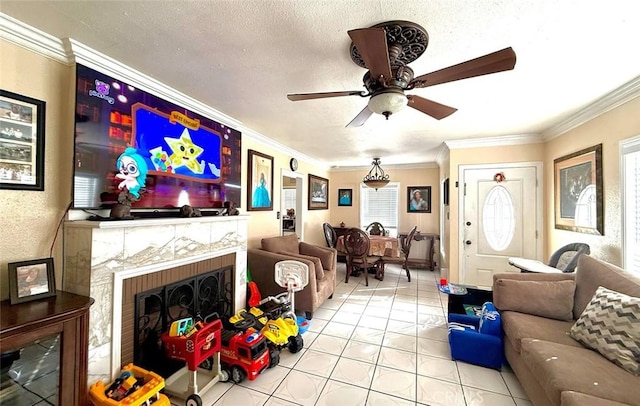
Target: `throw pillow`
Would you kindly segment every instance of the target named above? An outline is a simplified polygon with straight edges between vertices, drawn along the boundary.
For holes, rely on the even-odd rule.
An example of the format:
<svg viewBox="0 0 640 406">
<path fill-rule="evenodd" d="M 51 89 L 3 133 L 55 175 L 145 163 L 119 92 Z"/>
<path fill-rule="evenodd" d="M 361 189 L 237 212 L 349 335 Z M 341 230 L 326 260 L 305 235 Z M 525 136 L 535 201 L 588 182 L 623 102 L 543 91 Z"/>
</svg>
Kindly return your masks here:
<svg viewBox="0 0 640 406">
<path fill-rule="evenodd" d="M 622 368 L 636 376 L 640 376 L 640 298 L 626 295 L 600 286 L 579 318 L 570 330 L 570 335 L 584 345 L 597 351 L 603 356 Z"/>
<path fill-rule="evenodd" d="M 321 280 L 324 276 L 324 270 L 321 262 L 319 258 L 311 256 L 299 254 L 294 254 L 287 252 L 280 252 L 278 253 L 290 257 L 289 259 L 306 259 L 312 261 L 315 269 L 315 276 L 316 280 Z M 309 278 L 313 275 L 310 273 L 314 271 L 314 270 L 310 268 L 309 273 L 310 271 Z"/>
<path fill-rule="evenodd" d="M 496 279 L 493 288 L 493 304 L 501 311 L 508 310 L 560 320 L 573 320 L 573 302 L 575 287 L 575 282 L 571 280 L 551 281 L 537 281 L 509 279 Z"/>
</svg>

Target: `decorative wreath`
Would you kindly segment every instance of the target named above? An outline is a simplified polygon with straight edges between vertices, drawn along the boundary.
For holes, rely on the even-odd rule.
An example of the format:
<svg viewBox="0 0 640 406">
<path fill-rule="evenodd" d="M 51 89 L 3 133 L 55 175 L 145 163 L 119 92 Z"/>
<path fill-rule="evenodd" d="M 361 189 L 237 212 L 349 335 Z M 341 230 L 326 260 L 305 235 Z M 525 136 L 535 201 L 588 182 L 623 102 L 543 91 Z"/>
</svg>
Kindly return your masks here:
<svg viewBox="0 0 640 406">
<path fill-rule="evenodd" d="M 503 172 L 499 172 L 494 175 L 494 181 L 498 183 L 504 182 L 506 180 L 505 176 Z"/>
</svg>

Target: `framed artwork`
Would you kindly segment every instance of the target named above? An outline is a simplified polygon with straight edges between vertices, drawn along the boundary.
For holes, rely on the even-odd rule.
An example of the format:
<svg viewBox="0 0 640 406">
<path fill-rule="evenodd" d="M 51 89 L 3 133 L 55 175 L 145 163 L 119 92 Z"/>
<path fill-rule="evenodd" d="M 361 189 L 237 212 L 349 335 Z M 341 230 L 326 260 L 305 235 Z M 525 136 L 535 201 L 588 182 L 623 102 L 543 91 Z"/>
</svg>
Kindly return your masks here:
<svg viewBox="0 0 640 406">
<path fill-rule="evenodd" d="M 408 186 L 407 189 L 407 213 L 431 213 L 431 186 Z"/>
<path fill-rule="evenodd" d="M 443 205 L 449 205 L 449 178 L 446 178 L 443 183 Z"/>
<path fill-rule="evenodd" d="M 329 181 L 328 179 L 309 174 L 308 177 L 309 185 L 308 208 L 309 210 L 313 210 L 328 209 L 328 203 Z"/>
<path fill-rule="evenodd" d="M 602 147 L 602 143 L 553 160 L 554 162 L 554 206 L 555 228 L 560 229 L 591 234 L 604 235 L 603 198 Z"/>
<path fill-rule="evenodd" d="M 352 206 L 352 199 L 353 193 L 352 189 L 338 189 L 338 194 L 339 198 L 338 202 L 338 206 Z"/>
<path fill-rule="evenodd" d="M 0 89 L 0 189 L 10 189 L 44 191 L 44 150 L 45 128 L 45 102 Z"/>
<path fill-rule="evenodd" d="M 50 297 L 56 295 L 55 280 L 53 258 L 45 258 L 28 261 L 11 263 L 8 264 L 9 278 L 10 303 L 15 304 Z"/>
<path fill-rule="evenodd" d="M 247 192 L 247 210 L 252 211 L 269 211 L 273 210 L 273 188 L 274 158 L 265 154 L 252 150 L 248 150 L 248 181 L 249 189 Z"/>
</svg>

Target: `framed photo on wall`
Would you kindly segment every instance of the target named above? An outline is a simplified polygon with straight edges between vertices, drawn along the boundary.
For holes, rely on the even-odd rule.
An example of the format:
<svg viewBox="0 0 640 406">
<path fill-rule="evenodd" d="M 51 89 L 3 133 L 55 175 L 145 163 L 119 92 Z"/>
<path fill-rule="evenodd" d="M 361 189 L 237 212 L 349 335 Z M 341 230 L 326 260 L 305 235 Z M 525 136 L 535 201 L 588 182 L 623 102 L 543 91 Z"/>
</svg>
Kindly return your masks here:
<svg viewBox="0 0 640 406">
<path fill-rule="evenodd" d="M 55 280 L 53 258 L 45 258 L 28 261 L 11 263 L 8 264 L 9 278 L 10 303 L 15 304 L 50 297 L 56 295 Z"/>
<path fill-rule="evenodd" d="M 44 151 L 45 129 L 45 102 L 0 89 L 0 189 L 10 189 L 44 191 Z"/>
<path fill-rule="evenodd" d="M 338 206 L 352 206 L 353 189 L 338 189 Z"/>
<path fill-rule="evenodd" d="M 308 177 L 309 185 L 308 208 L 310 210 L 315 210 L 328 209 L 329 189 L 329 180 L 315 175 L 309 174 Z"/>
<path fill-rule="evenodd" d="M 554 160 L 554 206 L 555 228 L 572 231 L 593 234 L 604 235 L 603 200 L 602 146 L 599 144 L 561 157 Z"/>
<path fill-rule="evenodd" d="M 407 189 L 407 213 L 431 213 L 431 186 L 408 186 Z"/>
<path fill-rule="evenodd" d="M 273 157 L 267 155 L 253 150 L 248 150 L 248 182 L 249 188 L 247 192 L 247 211 L 268 211 L 273 210 L 273 185 L 274 161 Z"/>
</svg>

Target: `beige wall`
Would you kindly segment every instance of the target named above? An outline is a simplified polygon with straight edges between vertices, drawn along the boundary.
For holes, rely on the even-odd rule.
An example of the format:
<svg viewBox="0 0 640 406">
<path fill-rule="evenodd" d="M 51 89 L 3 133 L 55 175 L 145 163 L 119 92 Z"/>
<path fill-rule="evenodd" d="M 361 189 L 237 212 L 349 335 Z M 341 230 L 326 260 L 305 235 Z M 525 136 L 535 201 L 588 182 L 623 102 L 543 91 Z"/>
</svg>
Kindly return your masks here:
<svg viewBox="0 0 640 406">
<path fill-rule="evenodd" d="M 460 240 L 458 226 L 459 206 L 458 195 L 459 189 L 455 187 L 457 181 L 459 176 L 459 165 L 495 163 L 538 162 L 544 161 L 544 144 L 536 144 L 518 145 L 498 147 L 489 147 L 462 149 L 454 149 L 450 151 L 450 199 L 449 214 L 450 222 L 449 229 L 450 237 L 448 241 L 449 246 L 445 247 L 445 253 L 448 252 L 449 275 L 449 279 L 455 282 L 459 281 L 459 254 Z"/>
<path fill-rule="evenodd" d="M 71 201 L 71 189 L 73 166 L 73 148 L 75 85 L 75 68 L 52 60 L 38 54 L 0 39 L 0 88 L 9 91 L 45 101 L 46 105 L 45 188 L 44 192 L 0 190 L 0 200 L 2 204 L 2 237 L 0 241 L 0 299 L 9 298 L 7 263 L 52 256 L 55 262 L 57 286 L 61 286 L 61 279 L 63 270 L 61 230 L 50 253 L 58 225 Z M 274 156 L 274 211 L 246 211 L 246 188 L 242 191 L 241 214 L 250 214 L 248 247 L 259 247 L 261 237 L 280 235 L 280 221 L 276 217 L 276 212 L 280 210 L 281 169 L 288 169 L 290 156 L 275 150 L 245 136 L 242 147 L 242 179 L 246 183 L 248 148 Z M 307 242 L 325 245 L 321 224 L 329 219 L 329 210 L 307 211 L 306 197 L 303 196 L 304 235 Z M 328 170 L 300 160 L 298 173 L 303 174 L 306 191 L 308 173 L 328 178 Z"/>
<path fill-rule="evenodd" d="M 75 99 L 73 81 L 74 72 L 73 68 L 0 40 L 0 88 L 46 102 L 45 151 L 45 164 L 44 191 L 32 191 L 0 190 L 0 201 L 2 205 L 2 237 L 0 241 L 0 299 L 8 299 L 8 280 L 7 263 L 40 258 L 51 257 L 55 259 L 57 285 L 59 288 L 62 266 L 62 249 L 61 234 L 57 238 L 52 252 L 50 252 L 59 222 L 71 200 L 71 185 L 73 161 L 73 104 Z"/>
<path fill-rule="evenodd" d="M 436 166 L 411 169 L 399 169 L 383 166 L 383 170 L 390 176 L 391 182 L 400 182 L 399 231 L 408 231 L 416 224 L 419 231 L 427 233 L 439 233 L 440 199 L 439 170 Z M 359 216 L 360 198 L 359 194 L 361 181 L 369 169 L 360 169 L 358 170 L 335 170 L 330 173 L 330 223 L 337 227 L 342 221 L 348 226 L 359 226 Z M 407 213 L 407 188 L 411 186 L 431 186 L 432 194 L 431 203 L 432 213 Z M 352 206 L 338 206 L 338 197 L 337 192 L 339 188 L 348 188 L 353 189 Z"/>
<path fill-rule="evenodd" d="M 591 255 L 619 266 L 622 264 L 621 248 L 621 214 L 619 141 L 640 135 L 640 98 L 636 98 L 552 140 L 545 144 L 545 168 L 549 168 L 545 173 L 545 219 L 547 232 L 546 239 L 546 251 L 548 255 L 563 245 L 573 242 L 583 242 L 590 245 Z M 600 236 L 555 229 L 554 220 L 554 197 L 553 160 L 560 157 L 600 143 L 602 143 L 603 160 L 604 236 Z"/>
</svg>

